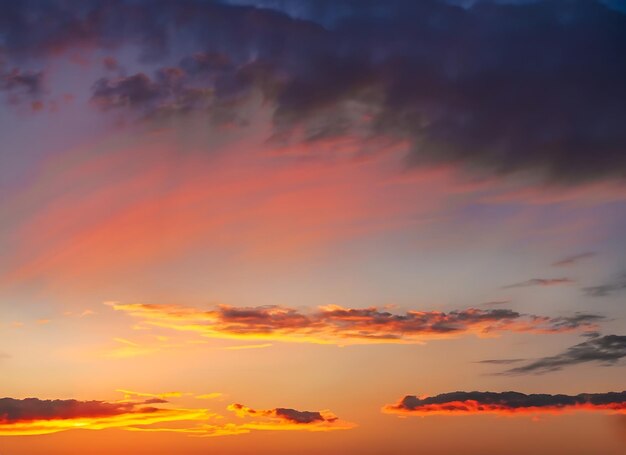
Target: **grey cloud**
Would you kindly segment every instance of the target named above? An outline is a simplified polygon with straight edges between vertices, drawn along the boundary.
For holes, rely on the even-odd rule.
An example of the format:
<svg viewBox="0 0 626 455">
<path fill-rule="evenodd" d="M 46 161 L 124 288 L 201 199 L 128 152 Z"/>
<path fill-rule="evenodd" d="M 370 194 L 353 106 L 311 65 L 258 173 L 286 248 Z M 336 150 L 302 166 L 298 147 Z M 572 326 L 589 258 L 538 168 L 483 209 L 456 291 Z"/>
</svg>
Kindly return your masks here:
<svg viewBox="0 0 626 455">
<path fill-rule="evenodd" d="M 591 393 L 585 393 L 577 395 L 551 394 L 526 394 L 512 391 L 504 392 L 482 392 L 478 391 L 470 392 L 457 391 L 424 398 L 419 398 L 413 395 L 406 396 L 396 404 L 386 406 L 385 410 L 389 412 L 422 415 L 433 413 L 488 413 L 543 412 L 565 411 L 569 409 L 577 409 L 615 411 L 626 409 L 626 392 Z"/>
<path fill-rule="evenodd" d="M 613 365 L 621 359 L 626 357 L 626 336 L 610 335 L 594 337 L 591 334 L 591 339 L 575 345 L 569 348 L 563 352 L 554 356 L 550 356 L 539 359 L 525 365 L 508 370 L 502 373 L 505 375 L 513 375 L 533 373 L 538 374 L 560 370 L 566 367 L 590 362 L 597 363 L 604 365 Z"/>
<path fill-rule="evenodd" d="M 287 140 L 294 130 L 303 131 L 307 141 L 359 131 L 411 144 L 407 164 L 453 163 L 473 172 L 503 175 L 526 171 L 550 183 L 567 184 L 626 177 L 626 90 L 623 80 L 626 69 L 626 15 L 597 1 L 576 2 L 553 0 L 511 4 L 484 1 L 465 8 L 434 0 L 399 0 L 384 2 L 339 0 L 294 2 L 287 11 L 238 6 L 205 0 L 125 0 L 88 0 L 81 2 L 1 2 L 0 33 L 7 58 L 39 58 L 76 46 L 92 46 L 110 51 L 123 44 L 138 45 L 152 62 L 162 61 L 183 50 L 202 52 L 180 62 L 186 77 L 178 87 L 155 76 L 99 81 L 94 88 L 94 98 L 107 106 L 145 109 L 148 119 L 157 114 L 228 107 L 216 117 L 239 118 L 237 103 L 207 103 L 207 91 L 220 100 L 245 97 L 253 90 L 260 91 L 274 109 L 275 138 Z"/>
<path fill-rule="evenodd" d="M 600 285 L 588 287 L 583 288 L 583 292 L 587 295 L 593 297 L 604 297 L 609 296 L 616 292 L 626 290 L 626 275 L 623 275 L 622 277 L 616 280 Z"/>
</svg>

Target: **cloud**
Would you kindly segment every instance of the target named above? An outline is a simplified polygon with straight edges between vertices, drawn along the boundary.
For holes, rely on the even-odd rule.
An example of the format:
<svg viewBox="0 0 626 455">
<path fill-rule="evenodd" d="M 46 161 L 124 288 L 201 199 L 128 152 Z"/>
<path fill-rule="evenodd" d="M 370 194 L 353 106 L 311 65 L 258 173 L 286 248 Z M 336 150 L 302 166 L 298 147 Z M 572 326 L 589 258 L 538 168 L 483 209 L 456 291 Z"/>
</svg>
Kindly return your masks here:
<svg viewBox="0 0 626 455">
<path fill-rule="evenodd" d="M 593 333 L 588 335 L 590 339 L 581 343 L 574 345 L 563 352 L 554 356 L 550 356 L 539 359 L 522 366 L 511 369 L 501 373 L 507 375 L 512 375 L 533 373 L 538 374 L 560 370 L 566 367 L 590 362 L 599 363 L 606 365 L 612 365 L 624 357 L 626 357 L 626 336 L 614 335 L 599 336 Z"/>
<path fill-rule="evenodd" d="M 28 398 L 20 400 L 9 398 L 1 398 L 0 403 L 0 415 L 3 423 L 12 423 L 21 421 L 44 420 L 67 419 L 85 417 L 108 417 L 136 412 L 139 405 L 147 404 L 146 402 L 134 403 L 110 403 L 99 401 L 53 400 L 42 400 L 35 398 Z M 143 412 L 152 412 L 157 410 L 153 408 L 143 408 Z"/>
<path fill-rule="evenodd" d="M 139 73 L 135 75 L 127 77 L 123 77 L 113 81 L 106 79 L 101 79 L 95 83 L 94 87 L 93 100 L 104 109 L 115 107 L 126 106 L 133 107 L 142 104 L 150 103 L 155 100 L 160 96 L 160 87 L 149 79 L 144 73 Z"/>
<path fill-rule="evenodd" d="M 21 91 L 30 95 L 38 95 L 42 89 L 43 73 L 39 72 L 23 71 L 16 68 L 6 71 L 2 71 L 2 67 L 0 65 L 0 90 L 11 91 Z"/>
<path fill-rule="evenodd" d="M 256 410 L 240 404 L 232 404 L 227 408 L 241 417 L 259 417 L 257 416 L 270 417 L 285 422 L 306 425 L 311 424 L 334 423 L 339 419 L 331 413 L 325 413 L 314 411 L 299 411 L 294 409 L 284 408 L 278 408 L 267 410 Z"/>
<path fill-rule="evenodd" d="M 403 314 L 395 314 L 375 307 L 361 308 L 345 308 L 334 305 L 324 306 L 311 313 L 301 312 L 293 308 L 277 306 L 241 307 L 221 305 L 207 311 L 182 305 L 128 304 L 108 303 L 114 310 L 124 312 L 139 319 L 141 327 L 157 327 L 192 332 L 212 338 L 253 339 L 269 339 L 282 341 L 339 344 L 420 343 L 427 339 L 445 338 L 470 334 L 489 336 L 504 332 L 559 333 L 583 329 L 590 330 L 604 317 L 591 314 L 579 314 L 569 317 L 549 317 L 523 314 L 507 309 L 491 309 L 487 310 L 471 308 L 447 313 L 436 311 L 408 311 Z"/>
<path fill-rule="evenodd" d="M 108 107 L 142 107 L 148 111 L 206 109 L 206 97 L 236 99 L 256 90 L 273 107 L 276 137 L 287 138 L 297 130 L 307 142 L 364 131 L 369 135 L 391 137 L 410 144 L 409 164 L 439 163 L 460 165 L 468 170 L 499 175 L 530 173 L 553 183 L 575 184 L 595 180 L 624 178 L 626 165 L 625 147 L 626 91 L 623 84 L 626 63 L 622 57 L 626 48 L 626 14 L 599 2 L 477 2 L 467 9 L 436 0 L 420 1 L 359 2 L 352 0 L 294 2 L 287 10 L 261 8 L 195 0 L 172 1 L 93 0 L 82 2 L 4 2 L 0 14 L 0 32 L 7 57 L 41 59 L 74 48 L 94 47 L 110 53 L 121 45 L 139 46 L 144 62 L 173 62 L 181 48 L 197 53 L 179 57 L 178 68 L 163 66 L 162 70 L 184 75 L 181 83 L 139 73 L 120 79 L 102 79 L 94 87 L 94 99 Z"/>
<path fill-rule="evenodd" d="M 586 252 L 566 257 L 557 261 L 551 265 L 557 267 L 567 266 L 571 266 L 577 264 L 583 260 L 596 256 L 597 253 L 593 252 Z"/>
<path fill-rule="evenodd" d="M 516 288 L 522 287 L 541 286 L 551 286 L 574 283 L 573 279 L 562 277 L 564 278 L 535 278 L 525 281 L 504 286 L 503 285 L 503 289 Z"/>
<path fill-rule="evenodd" d="M 221 436 L 242 434 L 257 430 L 268 431 L 328 431 L 349 429 L 355 427 L 353 423 L 341 420 L 329 411 L 300 411 L 289 408 L 276 408 L 269 410 L 255 410 L 239 404 L 231 404 L 227 409 L 234 412 L 241 420 L 225 422 L 227 416 L 214 413 L 202 408 L 171 408 L 167 400 L 181 398 L 184 394 L 177 392 L 154 394 L 121 390 L 125 396 L 124 400 L 111 402 L 101 401 L 55 400 L 44 400 L 36 398 L 17 399 L 5 398 L 0 399 L 0 436 L 31 435 L 46 434 L 79 429 L 96 430 L 114 428 L 131 431 L 184 433 L 193 436 Z M 214 399 L 222 394 L 197 395 L 196 399 Z M 139 397 L 146 399 L 139 401 L 132 401 Z"/>
<path fill-rule="evenodd" d="M 258 410 L 234 402 L 226 408 L 235 414 L 240 420 L 234 422 L 202 425 L 192 430 L 195 436 L 208 437 L 243 434 L 253 431 L 307 431 L 318 432 L 342 430 L 347 430 L 356 427 L 354 423 L 342 420 L 329 411 L 301 411 L 289 408 L 276 408 L 265 410 Z M 227 418 L 221 415 L 220 419 Z"/>
<path fill-rule="evenodd" d="M 153 118 L 188 112 L 194 110 L 200 110 L 216 112 L 218 107 L 213 96 L 213 91 L 203 87 L 195 88 L 187 86 L 189 75 L 180 68 L 170 67 L 159 70 L 153 79 L 142 72 L 127 77 L 109 78 L 101 78 L 94 84 L 91 100 L 93 104 L 105 111 L 117 108 L 129 108 L 140 112 L 143 116 Z"/>
<path fill-rule="evenodd" d="M 587 295 L 593 297 L 602 297 L 609 296 L 616 292 L 621 291 L 626 289 L 626 274 L 620 278 L 602 285 L 587 287 L 583 288 L 583 292 Z"/>
<path fill-rule="evenodd" d="M 162 424 L 166 422 L 205 420 L 208 415 L 205 410 L 170 409 L 151 405 L 155 404 L 164 404 L 164 400 L 125 401 L 119 402 L 67 400 L 44 400 L 36 398 L 15 399 L 11 398 L 1 398 L 0 403 L 0 436 L 48 434 L 75 429 L 100 429 L 115 428 L 128 430 L 146 425 Z"/>
<path fill-rule="evenodd" d="M 590 394 L 586 393 L 577 395 L 526 394 L 515 392 L 460 392 L 446 393 L 430 397 L 418 397 L 411 395 L 406 396 L 396 404 L 388 405 L 383 408 L 384 412 L 405 415 L 425 416 L 432 415 L 459 415 L 482 414 L 488 413 L 509 415 L 514 414 L 543 413 L 557 414 L 572 411 L 596 411 L 626 413 L 626 391 Z"/>
<path fill-rule="evenodd" d="M 7 69 L 0 55 L 0 93 L 4 93 L 10 104 L 17 105 L 27 102 L 30 104 L 33 110 L 38 110 L 43 107 L 41 100 L 43 93 L 44 71 L 32 71 L 15 68 Z"/>
</svg>

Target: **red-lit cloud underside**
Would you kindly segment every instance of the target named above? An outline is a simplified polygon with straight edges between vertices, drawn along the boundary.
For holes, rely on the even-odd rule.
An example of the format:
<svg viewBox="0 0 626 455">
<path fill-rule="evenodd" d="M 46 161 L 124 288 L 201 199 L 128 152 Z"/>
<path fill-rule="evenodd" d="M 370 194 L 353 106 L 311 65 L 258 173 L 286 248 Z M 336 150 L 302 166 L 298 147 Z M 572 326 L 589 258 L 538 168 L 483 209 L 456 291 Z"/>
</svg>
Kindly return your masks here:
<svg viewBox="0 0 626 455">
<path fill-rule="evenodd" d="M 388 405 L 383 408 L 383 412 L 405 415 L 425 416 L 434 415 L 502 414 L 506 415 L 517 414 L 542 413 L 556 414 L 571 411 L 597 411 L 626 413 L 626 392 L 614 392 L 576 395 L 526 394 L 515 392 L 463 392 L 459 391 L 427 397 L 406 396 L 396 404 Z"/>
</svg>

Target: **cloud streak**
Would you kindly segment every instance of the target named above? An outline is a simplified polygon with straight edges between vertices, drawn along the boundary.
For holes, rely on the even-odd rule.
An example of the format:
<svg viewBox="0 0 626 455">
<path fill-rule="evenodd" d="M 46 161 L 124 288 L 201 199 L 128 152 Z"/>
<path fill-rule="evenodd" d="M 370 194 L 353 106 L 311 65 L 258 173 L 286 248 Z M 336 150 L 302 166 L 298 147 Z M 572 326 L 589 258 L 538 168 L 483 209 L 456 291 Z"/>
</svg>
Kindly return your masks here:
<svg viewBox="0 0 626 455">
<path fill-rule="evenodd" d="M 546 373 L 560 370 L 567 367 L 585 363 L 598 363 L 604 365 L 613 365 L 621 359 L 626 357 L 626 336 L 614 335 L 610 335 L 602 336 L 594 335 L 591 339 L 573 346 L 559 354 L 542 358 L 531 362 L 525 365 L 508 370 L 500 374 L 509 375 L 515 375 L 532 373 L 537 374 Z"/>
<path fill-rule="evenodd" d="M 570 256 L 564 258 L 554 262 L 552 266 L 556 267 L 571 266 L 575 265 L 582 261 L 593 257 L 598 254 L 594 252 L 585 252 Z"/>
<path fill-rule="evenodd" d="M 587 295 L 593 297 L 604 297 L 609 296 L 617 292 L 621 291 L 626 290 L 626 274 L 620 278 L 610 282 L 600 285 L 588 287 L 583 288 L 583 292 Z"/>
<path fill-rule="evenodd" d="M 281 341 L 335 344 L 418 343 L 428 339 L 446 338 L 464 335 L 491 336 L 504 332 L 557 333 L 592 329 L 603 317 L 591 314 L 579 314 L 569 317 L 551 317 L 523 314 L 507 309 L 470 309 L 452 311 L 448 313 L 436 311 L 408 311 L 403 314 L 396 314 L 373 307 L 365 308 L 346 308 L 334 305 L 319 307 L 315 312 L 305 313 L 293 308 L 278 306 L 240 307 L 221 305 L 207 311 L 182 305 L 130 304 L 112 302 L 108 303 L 114 310 L 123 312 L 138 319 L 140 326 L 165 328 L 185 332 L 194 332 L 206 337 L 242 339 L 268 339 Z"/>
<path fill-rule="evenodd" d="M 541 286 L 554 286 L 574 283 L 575 281 L 569 278 L 564 277 L 560 278 L 534 278 L 521 282 L 503 286 L 503 289 L 507 289 L 524 287 Z"/>
<path fill-rule="evenodd" d="M 461 415 L 492 414 L 509 415 L 546 413 L 551 414 L 559 414 L 572 411 L 596 411 L 614 413 L 626 413 L 626 392 L 614 392 L 590 394 L 586 393 L 576 395 L 526 394 L 512 391 L 506 392 L 459 392 L 446 393 L 430 397 L 426 396 L 422 397 L 411 395 L 406 396 L 396 404 L 388 405 L 383 408 L 384 412 L 393 414 L 419 416 L 442 415 Z"/>
</svg>

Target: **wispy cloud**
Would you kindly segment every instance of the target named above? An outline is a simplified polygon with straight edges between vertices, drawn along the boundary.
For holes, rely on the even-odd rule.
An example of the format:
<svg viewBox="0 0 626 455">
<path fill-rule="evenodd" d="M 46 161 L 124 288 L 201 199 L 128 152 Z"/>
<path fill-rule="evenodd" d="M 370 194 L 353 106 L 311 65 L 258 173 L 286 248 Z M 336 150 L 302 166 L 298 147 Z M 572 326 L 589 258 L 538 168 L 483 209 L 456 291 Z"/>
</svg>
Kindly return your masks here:
<svg viewBox="0 0 626 455">
<path fill-rule="evenodd" d="M 567 266 L 571 266 L 577 264 L 582 261 L 589 258 L 596 256 L 597 253 L 593 252 L 586 252 L 577 254 L 563 258 L 553 263 L 552 266 L 559 267 Z"/>
<path fill-rule="evenodd" d="M 599 336 L 592 334 L 591 339 L 573 346 L 559 354 L 542 358 L 531 362 L 525 365 L 508 370 L 500 374 L 508 375 L 512 375 L 533 373 L 537 374 L 560 370 L 566 367 L 591 362 L 606 365 L 613 365 L 621 359 L 626 357 L 626 336 L 613 335 Z"/>
<path fill-rule="evenodd" d="M 388 405 L 383 408 L 383 412 L 404 415 L 426 416 L 435 415 L 505 414 L 506 415 L 544 413 L 557 414 L 570 411 L 581 411 L 626 412 L 626 392 L 615 392 L 573 395 L 527 394 L 516 392 L 460 392 L 446 393 L 430 397 L 426 396 L 420 397 L 412 395 L 407 395 L 396 404 Z"/>
<path fill-rule="evenodd" d="M 594 297 L 603 297 L 611 295 L 616 292 L 626 290 L 626 274 L 619 278 L 619 279 L 609 282 L 601 285 L 588 287 L 583 288 L 583 292 L 589 296 Z"/>
<path fill-rule="evenodd" d="M 551 286 L 569 284 L 576 282 L 569 278 L 563 277 L 561 278 L 534 278 L 524 281 L 504 286 L 503 285 L 503 289 L 515 288 L 537 286 Z"/>
</svg>

